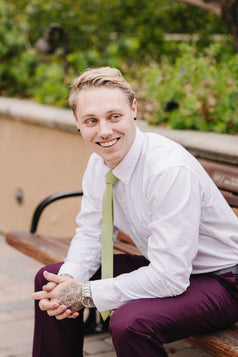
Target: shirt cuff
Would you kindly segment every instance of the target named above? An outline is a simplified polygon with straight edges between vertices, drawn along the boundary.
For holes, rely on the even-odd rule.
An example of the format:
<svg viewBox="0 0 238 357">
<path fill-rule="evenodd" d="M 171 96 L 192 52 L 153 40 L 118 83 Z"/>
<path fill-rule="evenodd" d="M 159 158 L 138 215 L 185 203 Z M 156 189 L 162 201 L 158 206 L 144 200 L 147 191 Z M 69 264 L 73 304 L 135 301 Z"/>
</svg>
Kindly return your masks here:
<svg viewBox="0 0 238 357">
<path fill-rule="evenodd" d="M 90 279 L 90 276 L 81 270 L 78 265 L 73 263 L 70 263 L 66 262 L 68 263 L 63 263 L 63 264 L 59 270 L 58 275 L 66 274 L 70 274 L 72 277 L 81 282 L 83 282 Z"/>
<path fill-rule="evenodd" d="M 115 292 L 113 284 L 113 278 L 108 278 L 110 279 L 103 279 L 99 280 L 91 281 L 91 286 L 92 298 L 95 305 L 97 309 L 101 312 L 111 310 L 113 310 L 123 305 L 123 302 L 119 301 L 119 299 Z"/>
</svg>

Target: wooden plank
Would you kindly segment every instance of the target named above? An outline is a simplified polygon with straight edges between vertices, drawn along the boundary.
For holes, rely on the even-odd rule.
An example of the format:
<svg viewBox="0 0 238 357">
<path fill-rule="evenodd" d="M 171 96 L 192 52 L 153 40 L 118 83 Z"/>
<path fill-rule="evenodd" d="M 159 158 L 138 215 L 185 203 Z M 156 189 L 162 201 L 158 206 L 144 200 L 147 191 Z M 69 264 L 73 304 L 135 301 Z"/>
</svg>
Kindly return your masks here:
<svg viewBox="0 0 238 357">
<path fill-rule="evenodd" d="M 123 241 L 117 240 L 116 241 L 114 244 L 114 248 L 118 250 L 117 251 L 134 255 L 142 255 L 140 251 L 134 246 L 130 244 L 122 242 Z"/>
<path fill-rule="evenodd" d="M 236 166 L 214 162 L 202 159 L 199 159 L 199 161 L 213 180 L 218 187 L 218 188 L 226 190 L 231 192 L 235 192 L 238 193 L 238 167 Z"/>
<path fill-rule="evenodd" d="M 233 211 L 236 215 L 238 218 L 238 208 L 233 208 Z"/>
<path fill-rule="evenodd" d="M 7 243 L 20 251 L 25 254 L 46 265 L 55 263 L 63 261 L 66 257 L 71 238 L 58 238 L 50 237 L 45 235 L 33 234 L 26 232 L 17 231 L 15 232 L 11 232 L 6 235 L 6 239 Z"/>
<path fill-rule="evenodd" d="M 234 192 L 238 192 L 238 176 L 230 175 L 231 174 L 226 174 L 220 171 L 214 171 L 214 172 L 211 177 L 212 177 L 213 180 L 219 188 Z"/>
<path fill-rule="evenodd" d="M 135 246 L 134 242 L 132 240 L 129 236 L 130 235 L 128 235 L 123 232 L 119 230 L 118 234 L 118 238 L 117 239 L 123 242 L 128 243 L 134 246 Z"/>
<path fill-rule="evenodd" d="M 185 341 L 202 350 L 210 354 L 215 357 L 238 357 L 238 322 L 232 326 L 226 329 L 213 331 L 213 332 L 196 335 L 189 337 Z"/>
<path fill-rule="evenodd" d="M 18 231 L 14 231 L 16 232 L 11 232 L 6 235 L 6 240 L 8 244 L 25 254 L 46 265 L 64 261 L 67 254 L 68 248 L 70 244 L 72 237 L 62 238 L 51 237 L 49 236 L 37 234 L 33 234 L 26 232 Z M 123 253 L 135 254 L 142 255 L 139 251 L 135 246 L 125 242 L 118 239 L 115 243 L 114 248 L 114 252 L 122 254 Z M 118 237 L 124 237 L 123 233 Z"/>
<path fill-rule="evenodd" d="M 14 231 L 16 232 L 11 232 L 6 235 L 6 240 L 8 244 L 17 249 L 23 253 L 29 256 L 46 265 L 56 263 L 64 260 L 67 254 L 68 248 L 70 244 L 72 237 L 60 238 L 52 237 L 44 235 L 37 234 L 33 234 L 26 232 L 18 231 Z M 136 254 L 141 255 L 140 251 L 135 247 L 134 243 L 131 245 L 132 239 L 124 233 L 119 230 L 118 238 L 114 245 L 114 253 L 123 253 Z M 233 208 L 233 210 L 238 218 L 238 208 Z"/>
<path fill-rule="evenodd" d="M 238 195 L 235 195 L 231 193 L 226 191 L 220 190 L 224 197 L 228 203 L 232 208 L 238 208 Z"/>
</svg>

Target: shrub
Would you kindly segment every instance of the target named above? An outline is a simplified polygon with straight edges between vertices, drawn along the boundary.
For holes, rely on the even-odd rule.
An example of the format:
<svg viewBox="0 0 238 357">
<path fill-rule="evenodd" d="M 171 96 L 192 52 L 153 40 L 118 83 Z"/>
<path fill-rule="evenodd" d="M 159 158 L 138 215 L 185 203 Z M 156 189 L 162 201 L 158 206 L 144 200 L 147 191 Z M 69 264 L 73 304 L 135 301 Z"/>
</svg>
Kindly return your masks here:
<svg viewBox="0 0 238 357">
<path fill-rule="evenodd" d="M 38 102 L 44 104 L 60 106 L 61 107 L 66 105 L 68 94 L 68 89 L 63 76 L 62 63 L 54 63 L 50 65 L 48 64 L 40 64 L 37 68 L 35 73 L 33 93 L 33 98 Z"/>
<path fill-rule="evenodd" d="M 226 59 L 226 61 L 220 60 L 222 48 L 217 42 L 202 52 L 204 53 L 199 52 L 193 47 L 184 44 L 180 46 L 180 55 L 173 65 L 165 61 L 160 65 L 156 65 L 146 70 L 146 74 L 145 79 L 148 84 L 147 96 L 157 101 L 156 114 L 148 121 L 152 124 L 159 125 L 165 123 L 175 129 L 194 129 L 204 131 L 214 131 L 220 133 L 227 133 L 234 134 L 238 132 L 238 108 L 237 104 L 238 96 L 238 55 L 233 55 Z"/>
</svg>

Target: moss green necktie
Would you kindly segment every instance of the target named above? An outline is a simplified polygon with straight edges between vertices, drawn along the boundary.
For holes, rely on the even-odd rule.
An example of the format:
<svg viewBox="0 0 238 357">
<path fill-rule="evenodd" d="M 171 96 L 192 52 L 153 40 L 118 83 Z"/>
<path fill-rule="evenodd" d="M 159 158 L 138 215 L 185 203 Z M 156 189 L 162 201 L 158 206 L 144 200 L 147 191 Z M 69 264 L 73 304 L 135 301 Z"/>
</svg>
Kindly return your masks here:
<svg viewBox="0 0 238 357">
<path fill-rule="evenodd" d="M 113 278 L 113 230 L 114 218 L 113 195 L 113 186 L 118 180 L 114 175 L 110 169 L 105 175 L 106 183 L 106 187 L 103 198 L 102 209 L 102 226 L 101 243 L 102 261 L 101 266 L 102 264 L 102 271 L 101 275 L 102 279 L 107 278 Z M 105 320 L 110 315 L 110 311 L 106 311 L 101 313 L 103 319 Z"/>
</svg>

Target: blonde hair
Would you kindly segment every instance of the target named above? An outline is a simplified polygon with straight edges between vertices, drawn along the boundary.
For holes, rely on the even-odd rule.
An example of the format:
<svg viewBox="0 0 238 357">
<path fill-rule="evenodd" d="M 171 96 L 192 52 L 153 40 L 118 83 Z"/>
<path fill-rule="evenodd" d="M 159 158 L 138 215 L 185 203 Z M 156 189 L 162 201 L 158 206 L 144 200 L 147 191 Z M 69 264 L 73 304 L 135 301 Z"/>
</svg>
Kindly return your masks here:
<svg viewBox="0 0 238 357">
<path fill-rule="evenodd" d="M 122 90 L 126 95 L 128 99 L 131 106 L 132 106 L 135 97 L 132 89 L 130 85 L 123 77 L 121 73 L 118 69 L 109 67 L 101 67 L 94 69 L 89 69 L 82 73 L 79 77 L 75 79 L 72 85 L 70 94 L 69 99 L 69 103 L 74 113 L 76 112 L 77 103 L 78 95 L 80 90 L 92 87 L 99 87 L 104 86 L 110 88 L 118 88 Z"/>
</svg>

